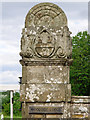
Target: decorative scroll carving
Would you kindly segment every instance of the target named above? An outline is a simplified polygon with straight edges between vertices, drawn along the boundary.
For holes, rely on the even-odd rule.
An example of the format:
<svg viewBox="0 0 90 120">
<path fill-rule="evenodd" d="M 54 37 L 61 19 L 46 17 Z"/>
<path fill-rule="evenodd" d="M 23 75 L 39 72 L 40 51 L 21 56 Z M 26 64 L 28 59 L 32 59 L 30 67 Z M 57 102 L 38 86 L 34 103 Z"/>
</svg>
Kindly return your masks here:
<svg viewBox="0 0 90 120">
<path fill-rule="evenodd" d="M 65 57 L 65 53 L 63 51 L 62 47 L 59 47 L 57 50 L 57 54 L 56 52 L 57 56 L 57 57 L 62 58 L 60 57 Z"/>
</svg>

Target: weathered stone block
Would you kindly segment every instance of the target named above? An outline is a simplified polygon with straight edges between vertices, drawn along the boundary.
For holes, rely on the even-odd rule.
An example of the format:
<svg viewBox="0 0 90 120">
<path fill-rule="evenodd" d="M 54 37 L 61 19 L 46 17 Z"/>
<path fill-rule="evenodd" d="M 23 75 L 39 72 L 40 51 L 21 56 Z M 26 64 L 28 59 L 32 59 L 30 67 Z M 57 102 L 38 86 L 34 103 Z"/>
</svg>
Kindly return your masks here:
<svg viewBox="0 0 90 120">
<path fill-rule="evenodd" d="M 72 96 L 72 100 L 71 109 L 71 114 L 72 118 L 89 118 L 90 108 L 90 101 L 89 103 L 90 99 L 90 96 Z"/>
<path fill-rule="evenodd" d="M 46 115 L 46 118 L 62 118 L 62 115 L 55 115 L 51 114 L 49 115 L 50 114 Z"/>
<path fill-rule="evenodd" d="M 22 66 L 22 85 L 24 82 L 24 85 L 27 81 L 27 67 L 26 66 Z"/>
<path fill-rule="evenodd" d="M 69 84 L 59 84 L 53 83 L 51 84 L 22 84 L 21 87 L 22 85 L 21 90 L 21 101 L 34 102 L 40 101 L 41 102 L 51 102 L 58 101 L 56 102 L 65 101 L 70 101 L 71 99 L 70 100 L 71 96 L 71 91 L 67 89 L 69 88 L 67 86 L 71 87 L 70 86 Z"/>
<path fill-rule="evenodd" d="M 72 102 L 75 103 L 90 103 L 90 96 L 72 96 Z"/>
<path fill-rule="evenodd" d="M 66 100 L 67 102 L 71 101 L 71 84 L 66 84 L 66 90 L 67 88 L 66 93 Z"/>
<path fill-rule="evenodd" d="M 31 117 L 32 118 L 45 118 L 45 115 L 43 114 L 44 115 L 40 114 L 34 114 L 30 115 Z"/>
<path fill-rule="evenodd" d="M 66 103 L 68 102 L 64 103 L 64 107 L 63 118 L 70 118 L 71 116 L 71 107 L 70 103 Z"/>
<path fill-rule="evenodd" d="M 72 104 L 72 108 L 71 106 L 72 110 L 72 114 L 80 114 L 84 113 L 88 114 L 89 112 L 89 108 L 88 104 L 82 104 L 84 103 L 80 104 L 82 103 L 77 104 L 76 103 Z"/>
<path fill-rule="evenodd" d="M 24 94 L 25 92 L 25 97 L 22 92 L 21 98 L 24 98 L 24 97 L 26 98 L 22 100 L 25 101 L 29 101 L 34 102 L 38 101 L 43 102 L 58 101 L 65 101 L 65 89 L 66 89 L 64 84 L 31 84 L 27 85 L 24 85 L 25 89 Z M 22 88 L 23 90 L 23 87 Z M 22 96 L 23 94 L 23 97 Z"/>
<path fill-rule="evenodd" d="M 24 66 L 22 69 L 23 73 L 22 78 L 22 83 L 25 83 L 23 84 L 28 83 L 26 84 L 35 83 L 66 83 L 64 84 L 69 83 L 69 66 Z"/>
</svg>

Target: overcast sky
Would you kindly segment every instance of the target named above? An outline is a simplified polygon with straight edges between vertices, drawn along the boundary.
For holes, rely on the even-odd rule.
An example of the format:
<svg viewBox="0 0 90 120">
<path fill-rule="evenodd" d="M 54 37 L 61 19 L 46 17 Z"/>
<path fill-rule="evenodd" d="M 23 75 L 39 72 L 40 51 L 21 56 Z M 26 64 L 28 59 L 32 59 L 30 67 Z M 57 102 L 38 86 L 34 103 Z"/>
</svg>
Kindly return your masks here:
<svg viewBox="0 0 90 120">
<path fill-rule="evenodd" d="M 22 72 L 21 70 L 22 68 L 19 62 L 20 58 L 21 59 L 19 55 L 20 49 L 20 45 L 21 33 L 22 29 L 24 26 L 25 17 L 28 12 L 30 9 L 32 7 L 38 3 L 34 2 L 35 3 L 28 2 L 3 2 L 2 5 L 2 16 L 1 15 L 0 17 L 2 17 L 2 33 L 2 38 L 0 38 L 0 59 L 0 69 L 1 67 L 0 74 L 0 84 L 18 84 L 18 77 L 22 76 Z M 72 36 L 77 34 L 78 32 L 88 30 L 88 2 L 57 2 L 59 3 L 51 2 L 57 4 L 58 6 L 62 8 L 62 9 L 65 13 L 68 19 L 68 26 L 71 32 L 72 32 Z M 1 24 L 1 20 L 0 22 Z"/>
</svg>

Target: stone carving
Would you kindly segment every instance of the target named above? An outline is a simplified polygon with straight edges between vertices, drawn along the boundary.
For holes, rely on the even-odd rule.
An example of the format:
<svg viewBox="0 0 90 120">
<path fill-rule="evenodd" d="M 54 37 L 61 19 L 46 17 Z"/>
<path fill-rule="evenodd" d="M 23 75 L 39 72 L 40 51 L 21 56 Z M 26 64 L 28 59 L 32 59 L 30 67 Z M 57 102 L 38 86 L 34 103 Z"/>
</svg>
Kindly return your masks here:
<svg viewBox="0 0 90 120">
<path fill-rule="evenodd" d="M 20 87 L 20 100 L 22 103 L 22 118 L 31 119 L 33 118 L 38 119 L 49 118 L 54 119 L 54 118 L 58 119 L 63 118 L 69 119 L 67 118 L 83 118 L 88 117 L 89 109 L 88 107 L 90 98 L 84 97 L 72 96 L 71 98 L 71 85 L 69 81 L 69 74 L 70 66 L 72 61 L 71 57 L 72 51 L 72 41 L 70 35 L 71 33 L 67 25 L 67 19 L 65 14 L 57 5 L 50 3 L 40 3 L 32 8 L 28 13 L 26 17 L 25 24 L 25 26 L 22 31 L 21 44 L 21 50 L 20 55 L 22 56 L 22 60 L 19 61 L 22 65 L 22 81 Z"/>
<path fill-rule="evenodd" d="M 70 35 L 71 33 L 67 25 L 67 19 L 65 13 L 58 6 L 51 3 L 40 3 L 32 8 L 28 13 L 25 20 L 25 26 L 22 31 L 21 44 L 21 50 L 20 55 L 22 56 L 22 60 L 19 61 L 22 65 L 22 82 L 20 86 L 20 99 L 22 103 L 22 117 L 27 118 L 36 118 L 37 114 L 39 115 L 38 118 L 43 118 L 40 116 L 48 116 L 50 113 L 52 117 L 54 115 L 58 118 L 62 118 L 69 117 L 71 113 L 70 112 L 71 92 L 71 86 L 69 83 L 69 67 L 72 60 L 71 57 L 72 50 L 71 49 L 71 39 Z"/>
<path fill-rule="evenodd" d="M 55 59 L 66 58 L 71 58 L 71 52 L 72 54 L 71 47 L 71 39 L 70 35 L 71 33 L 68 28 L 67 25 L 67 19 L 65 14 L 60 8 L 55 5 L 47 3 L 41 3 L 41 5 L 37 5 L 29 11 L 26 17 L 25 23 L 25 27 L 22 31 L 21 45 L 21 49 L 20 56 L 21 54 L 22 58 L 26 58 L 24 60 L 28 61 L 35 60 L 42 59 L 40 58 L 48 59 L 48 58 L 52 60 Z"/>
<path fill-rule="evenodd" d="M 55 43 L 54 38 L 47 29 L 42 29 L 39 33 L 37 38 L 35 40 L 34 50 L 36 54 L 36 56 L 41 57 L 47 58 L 48 57 L 52 55 L 54 51 L 55 47 L 54 48 Z"/>
</svg>

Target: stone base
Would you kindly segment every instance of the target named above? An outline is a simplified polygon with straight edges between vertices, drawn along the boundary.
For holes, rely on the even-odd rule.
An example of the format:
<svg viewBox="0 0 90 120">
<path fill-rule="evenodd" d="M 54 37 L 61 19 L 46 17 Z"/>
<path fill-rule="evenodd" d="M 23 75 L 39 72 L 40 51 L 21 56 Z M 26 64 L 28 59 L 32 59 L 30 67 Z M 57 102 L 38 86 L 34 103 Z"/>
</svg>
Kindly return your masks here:
<svg viewBox="0 0 90 120">
<path fill-rule="evenodd" d="M 66 103 L 63 102 L 59 103 L 22 103 L 22 117 L 25 118 L 70 118 L 71 116 L 70 112 L 71 114 L 70 109 L 70 103 Z M 31 106 L 39 108 L 41 107 L 45 108 L 48 107 L 50 110 L 50 106 L 51 108 L 54 107 L 55 107 L 55 109 L 60 107 L 60 111 L 61 109 L 60 113 L 58 112 L 57 114 L 57 109 L 54 114 L 51 110 L 51 114 L 49 110 L 47 114 L 45 111 L 42 111 L 42 114 L 40 110 L 36 113 L 31 113 L 30 115 L 29 108 Z"/>
<path fill-rule="evenodd" d="M 51 103 L 47 102 L 49 103 L 34 103 L 36 102 L 32 103 L 26 102 L 22 103 L 22 118 L 30 118 L 30 120 L 41 120 L 42 117 L 42 120 L 50 120 L 48 119 L 53 120 L 79 120 L 77 119 L 84 120 L 90 120 L 90 97 L 88 96 L 72 96 L 71 98 L 71 102 L 60 102 L 54 103 L 56 102 Z M 58 113 L 50 114 L 50 112 L 46 114 L 46 113 L 37 114 L 33 113 L 35 114 L 30 114 L 29 112 L 29 108 L 30 106 L 34 106 L 38 108 L 38 105 L 40 108 L 40 106 L 44 108 L 44 107 L 48 107 L 49 108 L 54 106 L 55 107 L 59 107 L 61 108 L 61 112 L 60 114 Z"/>
<path fill-rule="evenodd" d="M 90 120 L 89 118 L 80 118 L 82 119 L 78 118 L 23 118 L 19 119 L 21 118 L 17 119 L 17 118 L 14 120 Z M 8 120 L 10 119 L 6 119 L 4 120 Z"/>
</svg>

